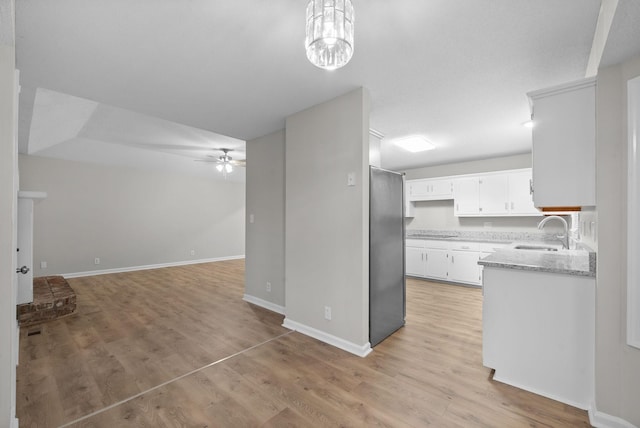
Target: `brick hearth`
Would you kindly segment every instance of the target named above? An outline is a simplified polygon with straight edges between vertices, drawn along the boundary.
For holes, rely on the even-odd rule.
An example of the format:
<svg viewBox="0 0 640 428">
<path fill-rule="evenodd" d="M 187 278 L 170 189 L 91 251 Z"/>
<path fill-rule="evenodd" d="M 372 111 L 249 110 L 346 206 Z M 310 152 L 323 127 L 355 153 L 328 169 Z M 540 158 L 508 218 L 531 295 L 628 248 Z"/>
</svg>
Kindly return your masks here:
<svg viewBox="0 0 640 428">
<path fill-rule="evenodd" d="M 50 276 L 46 277 L 35 277 L 33 286 L 34 300 L 32 303 L 21 304 L 17 306 L 17 312 L 18 322 L 20 326 L 30 326 L 71 314 L 76 310 L 76 296 L 73 290 L 62 276 Z"/>
</svg>

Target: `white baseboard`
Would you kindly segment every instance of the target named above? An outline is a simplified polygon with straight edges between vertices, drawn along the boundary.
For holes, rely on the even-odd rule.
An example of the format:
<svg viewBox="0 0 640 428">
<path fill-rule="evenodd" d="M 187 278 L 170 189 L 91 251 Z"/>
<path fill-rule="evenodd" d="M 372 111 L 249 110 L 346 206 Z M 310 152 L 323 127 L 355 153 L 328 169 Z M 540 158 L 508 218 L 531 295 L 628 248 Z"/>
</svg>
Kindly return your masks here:
<svg viewBox="0 0 640 428">
<path fill-rule="evenodd" d="M 327 333 L 292 320 L 288 318 L 284 318 L 283 326 L 290 329 L 301 333 L 336 347 L 361 357 L 366 357 L 372 350 L 369 342 L 361 346 L 345 340 L 336 336 Z"/>
<path fill-rule="evenodd" d="M 17 418 L 13 418 L 13 420 L 11 422 L 11 428 L 19 428 L 19 419 Z"/>
<path fill-rule="evenodd" d="M 500 373 L 496 370 L 493 375 L 493 379 L 499 382 L 507 384 L 533 393 L 544 397 L 584 410 L 589 410 L 591 407 L 590 403 L 582 403 L 569 399 L 565 397 L 554 394 L 547 391 L 543 390 L 523 384 L 519 382 L 515 382 L 508 378 L 500 376 Z"/>
<path fill-rule="evenodd" d="M 193 260 L 174 262 L 149 265 L 125 267 L 91 271 L 61 274 L 65 279 L 108 274 L 128 272 L 154 269 L 189 265 L 206 263 L 242 259 L 246 257 L 243 255 L 239 255 L 235 256 L 229 256 L 216 258 Z"/>
<path fill-rule="evenodd" d="M 285 314 L 285 310 L 284 306 L 281 306 L 265 300 L 261 299 L 257 297 L 246 294 L 243 295 L 243 300 L 247 302 L 277 313 L 283 315 Z"/>
<path fill-rule="evenodd" d="M 597 428 L 637 428 L 636 426 L 625 420 L 621 418 L 604 413 L 597 410 L 594 402 L 588 411 L 590 424 Z"/>
</svg>

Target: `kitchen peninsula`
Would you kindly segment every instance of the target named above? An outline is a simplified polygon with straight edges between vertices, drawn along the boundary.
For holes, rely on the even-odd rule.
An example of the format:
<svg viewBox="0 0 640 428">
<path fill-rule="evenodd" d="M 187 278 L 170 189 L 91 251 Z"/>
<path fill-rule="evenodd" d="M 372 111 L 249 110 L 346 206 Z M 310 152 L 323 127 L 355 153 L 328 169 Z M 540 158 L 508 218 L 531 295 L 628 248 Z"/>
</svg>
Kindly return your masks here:
<svg viewBox="0 0 640 428">
<path fill-rule="evenodd" d="M 508 249 L 499 251 L 478 262 L 484 267 L 483 277 L 483 365 L 495 370 L 493 379 L 587 410 L 594 399 L 595 309 L 595 254 L 587 249 L 565 250 L 542 246 L 538 249 Z"/>
</svg>

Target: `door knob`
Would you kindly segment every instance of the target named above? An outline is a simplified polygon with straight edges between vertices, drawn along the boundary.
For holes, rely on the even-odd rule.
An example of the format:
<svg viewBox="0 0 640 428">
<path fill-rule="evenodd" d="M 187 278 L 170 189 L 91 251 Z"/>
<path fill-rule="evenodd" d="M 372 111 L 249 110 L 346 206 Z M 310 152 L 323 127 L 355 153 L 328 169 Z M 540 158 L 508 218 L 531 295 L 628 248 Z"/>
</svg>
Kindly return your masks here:
<svg viewBox="0 0 640 428">
<path fill-rule="evenodd" d="M 28 274 L 26 273 L 28 273 L 30 269 L 26 266 L 22 266 L 21 268 L 16 269 L 16 273 Z"/>
</svg>

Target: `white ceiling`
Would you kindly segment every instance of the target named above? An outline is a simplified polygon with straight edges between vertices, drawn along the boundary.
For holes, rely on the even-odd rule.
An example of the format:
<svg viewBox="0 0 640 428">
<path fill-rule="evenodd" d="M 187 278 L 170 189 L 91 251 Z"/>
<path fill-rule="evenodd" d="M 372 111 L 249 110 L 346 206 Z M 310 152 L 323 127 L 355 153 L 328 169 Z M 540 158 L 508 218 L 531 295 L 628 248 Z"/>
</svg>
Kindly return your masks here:
<svg viewBox="0 0 640 428">
<path fill-rule="evenodd" d="M 186 151 L 166 151 L 168 144 L 219 146 L 215 138 L 233 137 L 228 144 L 261 136 L 284 127 L 284 117 L 364 85 L 371 91 L 371 127 L 383 134 L 382 161 L 384 168 L 399 169 L 528 152 L 531 144 L 530 130 L 520 126 L 529 116 L 526 92 L 582 78 L 585 74 L 600 5 L 600 0 L 353 0 L 356 16 L 354 57 L 346 67 L 329 73 L 308 63 L 303 49 L 305 0 L 190 0 L 91 0 L 22 0 L 16 3 L 17 60 L 22 82 L 20 138 L 21 151 L 43 155 L 64 152 L 63 145 L 89 159 L 96 146 L 112 143 L 108 150 L 117 158 L 116 147 L 128 153 L 145 149 L 139 144 L 160 144 L 152 154 L 172 155 Z M 68 107 L 76 113 L 61 130 L 37 132 L 37 123 L 47 123 L 35 103 L 42 92 L 42 88 L 64 105 L 65 94 L 100 104 L 87 118 L 87 105 Z M 617 48 L 604 51 L 615 60 L 640 49 L 638 0 L 619 0 L 626 16 L 614 19 Z M 420 133 L 436 143 L 436 150 L 412 155 L 392 146 L 391 138 Z M 150 123 L 138 128 L 134 121 L 145 119 Z M 192 128 L 209 131 L 204 137 Z"/>
</svg>

